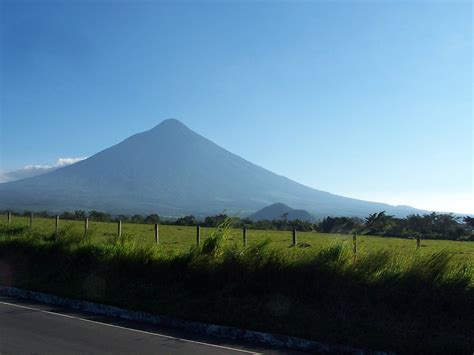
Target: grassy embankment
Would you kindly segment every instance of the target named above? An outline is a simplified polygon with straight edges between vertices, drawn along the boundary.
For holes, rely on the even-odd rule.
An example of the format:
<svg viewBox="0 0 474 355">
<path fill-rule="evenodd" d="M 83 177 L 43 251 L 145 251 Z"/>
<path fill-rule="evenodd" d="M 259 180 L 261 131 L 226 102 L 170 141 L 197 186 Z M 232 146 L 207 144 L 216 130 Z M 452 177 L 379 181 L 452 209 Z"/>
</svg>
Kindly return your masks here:
<svg viewBox="0 0 474 355">
<path fill-rule="evenodd" d="M 373 237 L 360 238 L 362 252 L 354 259 L 345 236 L 299 233 L 299 240 L 312 244 L 310 248 L 289 248 L 292 234 L 280 232 L 250 231 L 248 248 L 241 246 L 241 232 L 223 228 L 211 235 L 211 230 L 203 230 L 203 242 L 199 248 L 194 247 L 194 228 L 161 226 L 161 245 L 154 247 L 152 225 L 124 225 L 122 238 L 116 238 L 114 224 L 92 223 L 88 238 L 83 238 L 82 223 L 62 221 L 60 233 L 54 234 L 54 221 L 37 219 L 33 230 L 28 229 L 26 220 L 17 220 L 13 226 L 0 226 L 0 284 L 9 285 L 85 299 L 189 319 L 280 333 L 318 340 L 384 350 L 411 352 L 469 353 L 473 350 L 474 294 L 472 260 L 472 242 L 424 241 L 426 246 L 415 252 L 413 240 L 384 239 Z M 270 242 L 264 242 L 265 237 L 273 238 Z"/>
</svg>

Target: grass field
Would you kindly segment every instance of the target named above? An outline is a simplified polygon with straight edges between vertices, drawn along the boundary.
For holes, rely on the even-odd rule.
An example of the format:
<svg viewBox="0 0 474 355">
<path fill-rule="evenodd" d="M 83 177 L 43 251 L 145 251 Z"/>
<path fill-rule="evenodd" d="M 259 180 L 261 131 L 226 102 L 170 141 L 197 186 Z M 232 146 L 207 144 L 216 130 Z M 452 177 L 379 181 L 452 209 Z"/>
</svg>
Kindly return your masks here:
<svg viewBox="0 0 474 355">
<path fill-rule="evenodd" d="M 351 249 L 352 236 L 299 232 L 299 243 L 309 243 L 309 248 L 291 248 L 291 232 L 248 230 L 248 248 L 242 247 L 242 231 L 228 228 L 202 229 L 201 247 L 195 248 L 195 227 L 160 226 L 160 246 L 154 246 L 153 225 L 124 224 L 122 228 L 123 238 L 116 238 L 117 224 L 90 222 L 90 231 L 85 239 L 82 221 L 60 221 L 60 231 L 56 235 L 54 219 L 35 218 L 32 230 L 28 226 L 28 218 L 14 217 L 12 225 L 6 226 L 4 216 L 0 216 L 0 284 L 93 301 L 192 320 L 236 326 L 241 328 L 285 334 L 338 344 L 406 353 L 472 353 L 474 346 L 472 335 L 474 312 L 473 242 L 463 242 L 428 240 L 422 242 L 422 248 L 417 252 L 415 240 L 377 237 L 359 237 L 359 255 L 354 259 Z"/>
<path fill-rule="evenodd" d="M 383 250 L 403 254 L 417 254 L 415 239 L 411 239 L 368 236 L 358 236 L 357 241 L 358 254 L 362 254 Z M 169 253 L 177 253 L 187 252 L 196 242 L 196 227 L 160 225 L 160 248 Z M 452 254 L 455 259 L 462 260 L 474 263 L 474 242 L 442 240 L 421 240 L 421 250 L 417 253 L 427 255 L 442 251 Z M 316 250 L 332 244 L 345 244 L 352 247 L 352 236 L 344 234 L 334 234 L 310 232 L 298 232 L 298 243 L 306 243 L 311 246 L 307 251 Z M 291 247 L 292 239 L 292 231 L 252 230 L 247 230 L 248 246 L 257 244 L 268 239 L 272 247 L 283 249 Z M 154 226 L 149 224 L 141 224 L 123 223 L 122 228 L 122 234 L 142 245 L 154 245 Z M 95 242 L 106 242 L 112 240 L 117 235 L 117 223 L 96 222 L 90 221 L 88 236 Z M 33 229 L 43 233 L 53 232 L 55 227 L 55 220 L 51 218 L 44 218 L 34 217 Z M 81 234 L 84 230 L 84 221 L 78 221 L 60 220 L 59 230 L 66 229 Z M 28 226 L 30 218 L 26 217 L 12 216 L 12 226 Z M 237 244 L 242 243 L 242 230 L 232 229 L 229 241 Z M 201 228 L 201 243 L 212 234 L 213 228 Z M 0 224 L 6 224 L 6 215 L 0 215 Z"/>
</svg>

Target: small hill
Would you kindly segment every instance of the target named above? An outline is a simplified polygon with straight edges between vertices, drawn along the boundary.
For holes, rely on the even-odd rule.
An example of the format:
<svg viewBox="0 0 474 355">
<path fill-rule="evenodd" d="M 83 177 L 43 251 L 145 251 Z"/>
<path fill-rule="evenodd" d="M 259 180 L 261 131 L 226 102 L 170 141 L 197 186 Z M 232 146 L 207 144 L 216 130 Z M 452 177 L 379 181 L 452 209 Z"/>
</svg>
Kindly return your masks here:
<svg viewBox="0 0 474 355">
<path fill-rule="evenodd" d="M 314 222 L 314 217 L 310 213 L 305 210 L 298 209 L 294 209 L 282 203 L 275 203 L 260 210 L 250 216 L 249 218 L 254 221 L 263 220 L 279 220 L 284 219 L 284 214 L 287 214 L 287 220 L 297 220 L 307 221 Z"/>
</svg>

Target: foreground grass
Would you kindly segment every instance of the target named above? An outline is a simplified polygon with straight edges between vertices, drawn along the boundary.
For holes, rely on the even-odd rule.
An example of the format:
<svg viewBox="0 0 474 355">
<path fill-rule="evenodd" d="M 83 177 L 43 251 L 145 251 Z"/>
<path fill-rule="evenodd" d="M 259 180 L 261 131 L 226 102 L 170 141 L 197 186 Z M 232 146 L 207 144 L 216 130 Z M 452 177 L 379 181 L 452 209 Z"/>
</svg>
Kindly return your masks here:
<svg viewBox="0 0 474 355">
<path fill-rule="evenodd" d="M 164 245 L 156 246 L 126 235 L 119 239 L 113 236 L 83 238 L 83 234 L 72 227 L 64 228 L 57 234 L 38 229 L 33 230 L 20 226 L 0 227 L 0 284 L 27 288 L 75 298 L 81 298 L 129 308 L 176 316 L 182 318 L 287 334 L 301 337 L 374 349 L 404 352 L 473 353 L 474 293 L 472 264 L 443 251 L 412 253 L 383 249 L 362 253 L 356 260 L 346 245 L 335 242 L 304 249 L 279 246 L 273 242 L 255 241 L 246 249 L 233 241 L 233 232 L 225 225 L 207 236 L 200 247 L 188 247 L 186 251 L 171 253 Z"/>
</svg>

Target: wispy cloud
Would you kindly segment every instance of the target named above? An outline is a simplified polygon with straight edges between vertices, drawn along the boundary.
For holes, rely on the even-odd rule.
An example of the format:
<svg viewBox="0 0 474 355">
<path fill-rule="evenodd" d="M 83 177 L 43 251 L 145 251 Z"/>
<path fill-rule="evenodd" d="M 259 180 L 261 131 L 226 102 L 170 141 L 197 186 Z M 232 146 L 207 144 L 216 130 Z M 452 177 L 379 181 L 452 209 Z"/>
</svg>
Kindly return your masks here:
<svg viewBox="0 0 474 355">
<path fill-rule="evenodd" d="M 20 169 L 15 170 L 7 172 L 0 171 L 0 183 L 8 182 L 31 177 L 47 173 L 62 167 L 73 164 L 82 160 L 86 159 L 86 157 L 81 157 L 77 158 L 59 158 L 55 164 L 51 165 L 28 165 Z"/>
<path fill-rule="evenodd" d="M 87 157 L 81 157 L 77 158 L 59 158 L 55 166 L 60 167 L 73 164 L 80 161 L 87 159 Z"/>
</svg>

